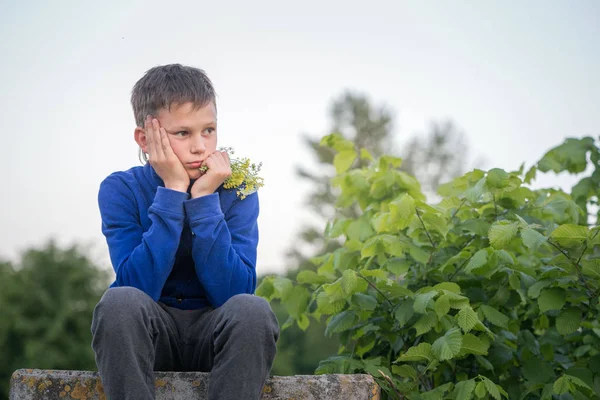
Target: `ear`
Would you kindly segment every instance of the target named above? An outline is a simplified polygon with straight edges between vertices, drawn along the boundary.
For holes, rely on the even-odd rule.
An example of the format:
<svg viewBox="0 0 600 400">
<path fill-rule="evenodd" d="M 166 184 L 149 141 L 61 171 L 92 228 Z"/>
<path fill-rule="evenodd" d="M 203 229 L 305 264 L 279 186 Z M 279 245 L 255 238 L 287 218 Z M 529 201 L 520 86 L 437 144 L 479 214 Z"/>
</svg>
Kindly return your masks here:
<svg viewBox="0 0 600 400">
<path fill-rule="evenodd" d="M 144 129 L 140 127 L 136 127 L 134 133 L 134 138 L 139 147 L 141 148 L 144 153 L 148 153 L 147 150 L 147 142 L 146 135 Z"/>
</svg>

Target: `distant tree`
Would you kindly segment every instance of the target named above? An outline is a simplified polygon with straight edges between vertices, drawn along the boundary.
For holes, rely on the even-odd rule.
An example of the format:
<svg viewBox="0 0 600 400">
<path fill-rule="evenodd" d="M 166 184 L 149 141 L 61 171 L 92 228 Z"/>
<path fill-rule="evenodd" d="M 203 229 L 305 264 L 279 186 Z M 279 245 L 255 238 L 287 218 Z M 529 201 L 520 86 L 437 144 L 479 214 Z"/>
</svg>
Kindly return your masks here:
<svg viewBox="0 0 600 400">
<path fill-rule="evenodd" d="M 452 121 L 433 122 L 427 135 L 419 134 L 411 137 L 402 150 L 398 150 L 394 140 L 394 118 L 387 105 L 375 107 L 366 95 L 349 91 L 346 91 L 333 101 L 330 109 L 331 125 L 329 132 L 338 132 L 354 143 L 356 149 L 365 148 L 374 158 L 385 154 L 401 157 L 403 161 L 399 169 L 405 171 L 418 178 L 426 194 L 434 195 L 439 185 L 464 173 L 468 151 L 468 147 L 463 134 Z M 305 269 L 312 268 L 309 258 L 332 251 L 339 246 L 339 242 L 325 240 L 323 232 L 327 222 L 336 216 L 335 202 L 337 191 L 331 186 L 331 179 L 335 176 L 334 153 L 331 149 L 320 145 L 320 139 L 313 139 L 312 135 L 302 134 L 302 140 L 311 152 L 317 168 L 309 169 L 310 162 L 295 167 L 297 176 L 310 182 L 311 186 L 305 204 L 311 212 L 313 219 L 312 223 L 305 223 L 287 254 L 294 268 Z M 360 211 L 355 208 L 343 211 L 348 218 L 356 217 Z M 357 158 L 351 168 L 361 168 L 366 161 Z"/>
<path fill-rule="evenodd" d="M 10 376 L 14 370 L 21 368 L 66 369 L 96 370 L 94 355 L 91 347 L 91 334 L 90 329 L 93 310 L 108 284 L 108 274 L 92 263 L 82 250 L 75 246 L 67 249 L 59 249 L 54 242 L 50 241 L 42 248 L 25 250 L 17 266 L 7 262 L 0 263 L 0 399 L 7 399 Z"/>
</svg>

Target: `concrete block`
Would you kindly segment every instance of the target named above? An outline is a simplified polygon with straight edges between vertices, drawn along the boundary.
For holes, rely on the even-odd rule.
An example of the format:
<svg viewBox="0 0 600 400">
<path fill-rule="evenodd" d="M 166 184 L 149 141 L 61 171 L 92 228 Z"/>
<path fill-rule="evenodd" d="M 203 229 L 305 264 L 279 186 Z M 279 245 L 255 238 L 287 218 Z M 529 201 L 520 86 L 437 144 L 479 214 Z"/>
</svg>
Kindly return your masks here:
<svg viewBox="0 0 600 400">
<path fill-rule="evenodd" d="M 262 400 L 380 400 L 380 389 L 372 377 L 368 375 L 347 375 L 333 374 L 324 375 L 273 376 L 268 379 L 263 389 Z M 84 371 L 22 369 L 14 372 L 11 379 L 9 400 L 106 400 L 102 384 L 97 372 Z M 155 372 L 155 386 L 157 390 L 157 400 L 207 400 L 207 388 L 209 377 L 208 373 L 190 372 Z"/>
</svg>

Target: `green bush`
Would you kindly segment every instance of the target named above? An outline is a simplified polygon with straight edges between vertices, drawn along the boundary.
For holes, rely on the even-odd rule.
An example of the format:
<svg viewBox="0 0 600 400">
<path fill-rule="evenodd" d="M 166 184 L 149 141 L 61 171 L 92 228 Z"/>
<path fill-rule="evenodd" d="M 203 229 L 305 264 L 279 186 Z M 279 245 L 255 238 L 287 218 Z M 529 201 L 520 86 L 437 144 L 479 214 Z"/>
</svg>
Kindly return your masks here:
<svg viewBox="0 0 600 400">
<path fill-rule="evenodd" d="M 369 373 L 378 381 L 387 398 L 434 399 L 508 398 L 513 399 L 582 399 L 600 396 L 600 331 L 598 295 L 600 291 L 600 228 L 588 225 L 588 208 L 595 207 L 600 184 L 599 151 L 592 138 L 571 139 L 547 153 L 530 171 L 474 170 L 439 188 L 440 203 L 428 205 L 417 180 L 398 169 L 402 160 L 387 155 L 375 160 L 363 149 L 357 150 L 338 133 L 324 137 L 321 144 L 336 150 L 334 184 L 339 190 L 337 205 L 341 210 L 359 206 L 361 213 L 357 219 L 337 218 L 326 227 L 325 236 L 343 242 L 342 248 L 314 259 L 318 271 L 300 271 L 294 281 L 284 277 L 266 277 L 256 292 L 268 300 L 280 299 L 290 316 L 283 329 L 294 324 L 305 330 L 312 319 L 327 317 L 327 335 L 339 334 L 339 354 L 322 361 L 315 373 Z M 574 187 L 571 194 L 555 189 L 532 189 L 530 185 L 538 170 L 570 173 L 593 172 Z M 351 169 L 357 158 L 370 161 L 366 167 Z"/>
</svg>

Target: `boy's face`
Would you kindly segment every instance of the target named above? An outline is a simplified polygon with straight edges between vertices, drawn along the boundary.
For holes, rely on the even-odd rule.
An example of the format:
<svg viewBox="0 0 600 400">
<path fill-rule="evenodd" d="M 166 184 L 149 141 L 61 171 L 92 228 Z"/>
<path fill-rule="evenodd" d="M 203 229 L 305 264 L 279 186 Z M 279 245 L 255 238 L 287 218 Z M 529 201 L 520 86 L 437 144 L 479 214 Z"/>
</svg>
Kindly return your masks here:
<svg viewBox="0 0 600 400">
<path fill-rule="evenodd" d="M 162 109 L 158 111 L 156 117 L 159 121 L 161 126 L 166 130 L 173 151 L 184 166 L 191 180 L 199 178 L 202 174 L 199 170 L 201 163 L 211 154 L 216 150 L 217 142 L 217 118 L 215 104 L 211 102 L 207 105 L 197 110 L 192 103 L 185 103 L 181 105 L 171 105 L 170 110 Z"/>
</svg>

